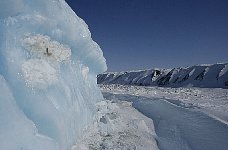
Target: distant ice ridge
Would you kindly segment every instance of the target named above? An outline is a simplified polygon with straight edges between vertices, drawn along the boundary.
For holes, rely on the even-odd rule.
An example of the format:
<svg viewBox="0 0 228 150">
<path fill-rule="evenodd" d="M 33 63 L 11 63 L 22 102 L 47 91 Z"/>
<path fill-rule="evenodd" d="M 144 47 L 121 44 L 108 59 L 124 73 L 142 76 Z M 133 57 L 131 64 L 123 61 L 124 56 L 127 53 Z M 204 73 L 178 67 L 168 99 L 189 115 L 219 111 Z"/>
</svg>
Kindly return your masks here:
<svg viewBox="0 0 228 150">
<path fill-rule="evenodd" d="M 91 35 L 85 22 L 76 15 L 64 0 L 1 0 L 0 5 L 0 96 L 0 149 L 9 150 L 16 149 L 31 150 L 69 150 L 77 141 L 82 132 L 92 120 L 96 109 L 94 104 L 103 99 L 102 95 L 96 83 L 96 75 L 105 71 L 107 67 L 103 54 L 98 44 L 92 40 Z"/>
<path fill-rule="evenodd" d="M 182 68 L 164 69 L 154 69 L 138 71 L 116 72 L 110 72 L 98 75 L 97 80 L 99 84 L 115 84 L 130 85 L 151 86 L 174 87 L 193 87 L 216 88 L 228 88 L 228 63 L 219 63 L 221 64 L 205 65 L 199 65 Z"/>
</svg>

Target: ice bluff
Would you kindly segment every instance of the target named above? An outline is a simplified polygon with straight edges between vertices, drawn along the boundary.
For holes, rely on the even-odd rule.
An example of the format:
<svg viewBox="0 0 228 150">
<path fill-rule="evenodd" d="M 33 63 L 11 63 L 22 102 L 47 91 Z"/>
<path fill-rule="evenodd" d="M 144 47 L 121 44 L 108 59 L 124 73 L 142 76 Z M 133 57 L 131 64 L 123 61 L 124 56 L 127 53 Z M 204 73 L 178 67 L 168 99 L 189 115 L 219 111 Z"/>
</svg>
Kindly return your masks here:
<svg viewBox="0 0 228 150">
<path fill-rule="evenodd" d="M 99 84 L 117 84 L 128 85 L 151 86 L 174 87 L 191 87 L 214 88 L 228 88 L 228 63 L 217 63 L 219 64 L 197 65 L 188 67 L 168 69 L 153 69 L 136 71 L 118 72 L 111 72 L 98 75 L 98 76 L 97 80 Z"/>
<path fill-rule="evenodd" d="M 0 93 L 0 149 L 9 150 L 13 149 L 34 150 L 41 150 L 45 149 L 52 150 L 70 150 L 72 146 L 76 143 L 83 130 L 91 121 L 96 110 L 95 103 L 103 99 L 102 95 L 96 83 L 96 75 L 103 72 L 107 69 L 106 62 L 101 49 L 97 43 L 92 40 L 90 32 L 85 22 L 77 16 L 64 0 L 0 0 L 0 86 L 1 84 Z"/>
</svg>

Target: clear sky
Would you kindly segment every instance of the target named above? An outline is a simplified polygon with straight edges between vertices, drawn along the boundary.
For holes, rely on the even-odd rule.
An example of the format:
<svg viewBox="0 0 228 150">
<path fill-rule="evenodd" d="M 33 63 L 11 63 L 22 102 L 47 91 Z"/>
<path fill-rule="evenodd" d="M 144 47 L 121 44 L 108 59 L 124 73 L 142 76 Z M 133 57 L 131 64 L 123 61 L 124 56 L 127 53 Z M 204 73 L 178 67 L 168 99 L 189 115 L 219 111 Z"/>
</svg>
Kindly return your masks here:
<svg viewBox="0 0 228 150">
<path fill-rule="evenodd" d="M 92 34 L 92 38 L 100 45 L 104 53 L 105 58 L 107 59 L 108 71 L 120 71 L 153 68 L 155 67 L 162 68 L 181 67 L 198 64 L 208 64 L 220 62 L 228 62 L 228 0 L 66 0 L 67 2 L 77 14 L 79 16 L 86 21 Z"/>
</svg>

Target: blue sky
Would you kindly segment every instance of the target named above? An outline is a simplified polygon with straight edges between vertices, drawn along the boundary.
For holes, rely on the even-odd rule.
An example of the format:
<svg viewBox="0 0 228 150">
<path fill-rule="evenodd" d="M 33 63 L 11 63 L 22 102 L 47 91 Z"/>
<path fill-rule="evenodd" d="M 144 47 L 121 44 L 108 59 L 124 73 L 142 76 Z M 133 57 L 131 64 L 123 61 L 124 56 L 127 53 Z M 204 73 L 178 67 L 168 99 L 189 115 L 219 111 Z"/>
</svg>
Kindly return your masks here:
<svg viewBox="0 0 228 150">
<path fill-rule="evenodd" d="M 105 58 L 107 59 L 108 71 L 118 71 L 144 69 L 157 67 L 158 68 L 162 68 L 181 67 L 198 64 L 204 64 L 222 62 L 228 62 L 228 0 L 66 0 L 75 12 L 79 16 L 86 21 L 92 34 L 92 38 L 100 45 L 104 53 Z"/>
</svg>

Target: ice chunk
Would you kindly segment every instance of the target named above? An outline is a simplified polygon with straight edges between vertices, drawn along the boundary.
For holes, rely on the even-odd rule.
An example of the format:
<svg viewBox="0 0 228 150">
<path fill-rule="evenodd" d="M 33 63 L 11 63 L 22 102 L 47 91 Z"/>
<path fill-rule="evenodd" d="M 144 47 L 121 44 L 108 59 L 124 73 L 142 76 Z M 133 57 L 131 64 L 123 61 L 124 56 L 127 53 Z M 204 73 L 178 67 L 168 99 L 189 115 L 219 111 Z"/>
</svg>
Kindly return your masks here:
<svg viewBox="0 0 228 150">
<path fill-rule="evenodd" d="M 7 88 L 0 88 L 0 102 L 1 106 L 0 115 L 0 128 L 1 134 L 0 145 L 0 149 L 28 149 L 69 150 L 77 141 L 82 132 L 91 121 L 96 110 L 95 103 L 103 99 L 102 95 L 96 83 L 96 75 L 106 70 L 107 66 L 100 47 L 97 43 L 92 40 L 91 35 L 85 22 L 76 15 L 64 0 L 0 0 L 0 75 L 2 76 L 1 85 L 7 84 Z M 6 101 L 11 101 L 6 106 Z M 5 118 L 10 115 L 8 119 Z"/>
</svg>

